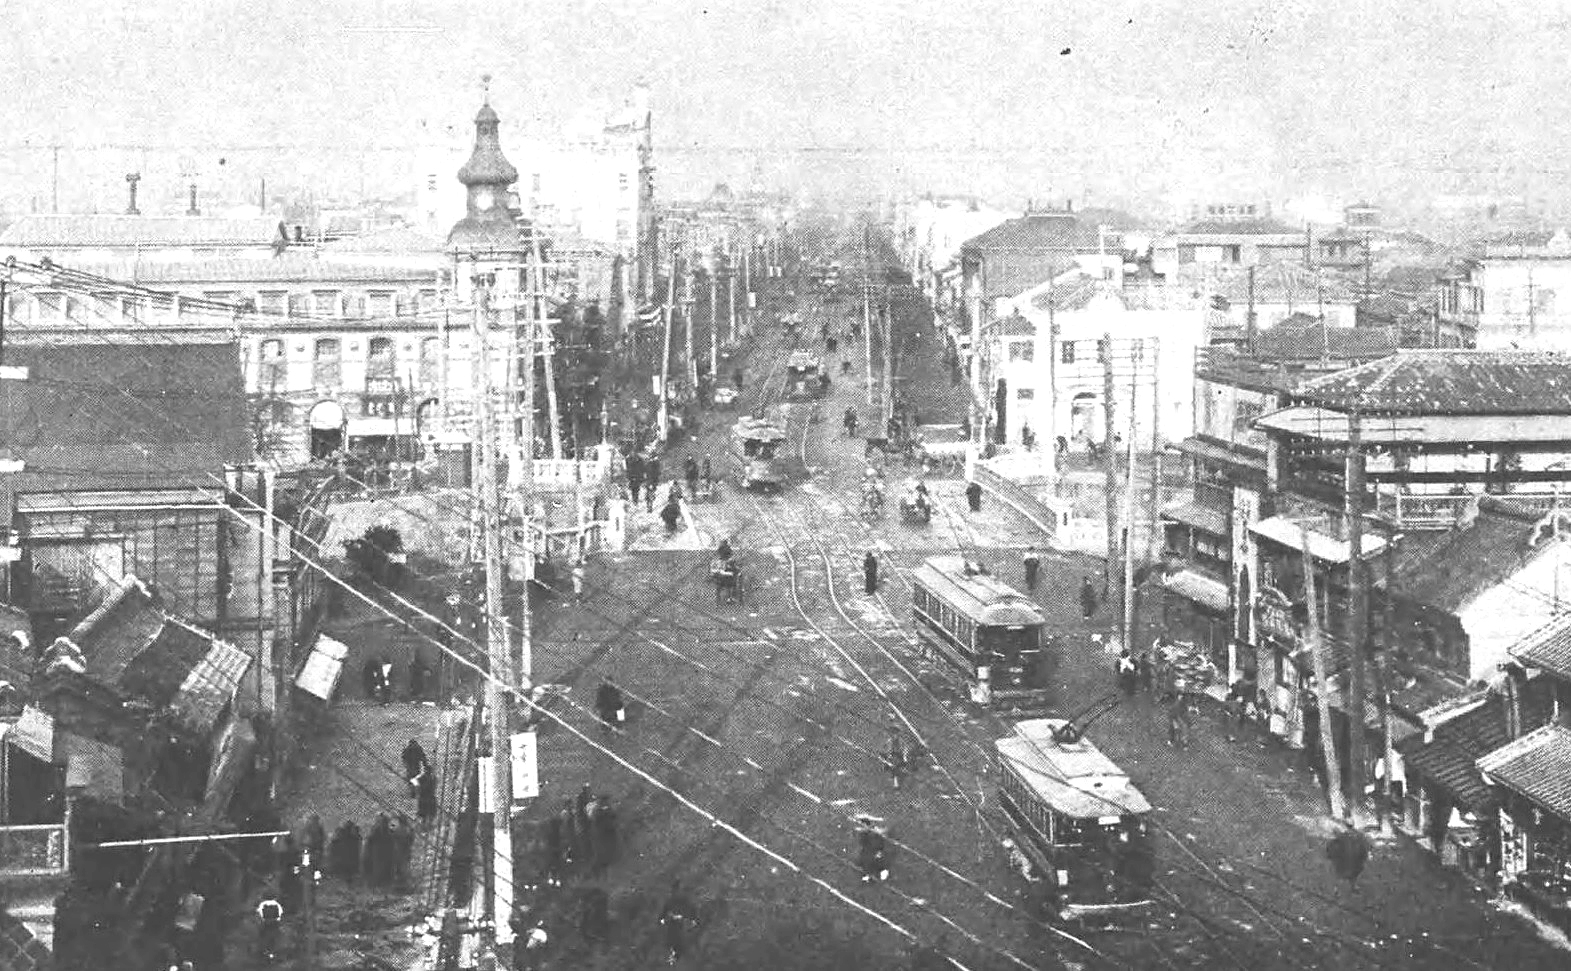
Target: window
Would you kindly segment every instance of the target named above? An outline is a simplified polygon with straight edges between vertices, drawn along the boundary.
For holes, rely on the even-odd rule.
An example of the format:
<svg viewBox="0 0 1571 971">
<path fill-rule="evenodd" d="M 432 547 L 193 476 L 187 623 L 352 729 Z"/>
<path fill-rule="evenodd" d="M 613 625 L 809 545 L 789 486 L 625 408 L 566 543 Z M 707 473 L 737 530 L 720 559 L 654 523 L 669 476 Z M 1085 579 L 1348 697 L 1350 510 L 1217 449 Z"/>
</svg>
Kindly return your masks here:
<svg viewBox="0 0 1571 971">
<path fill-rule="evenodd" d="M 1016 340 L 1009 343 L 1008 355 L 1010 361 L 1019 361 L 1030 362 L 1034 360 L 1034 345 L 1032 341 L 1026 340 Z"/>
<path fill-rule="evenodd" d="M 39 309 L 39 319 L 43 322 L 56 322 L 63 318 L 66 298 L 63 294 L 54 292 L 42 292 L 37 294 L 37 301 Z"/>
<path fill-rule="evenodd" d="M 1060 343 L 1060 361 L 1064 364 L 1072 364 L 1076 363 L 1076 345 L 1074 341 L 1064 341 Z"/>
<path fill-rule="evenodd" d="M 1555 310 L 1555 290 L 1547 288 L 1537 288 L 1533 291 L 1533 302 L 1535 313 L 1553 314 Z"/>
<path fill-rule="evenodd" d="M 410 317 L 415 315 L 418 307 L 417 294 L 406 292 L 401 292 L 396 295 L 394 309 L 394 315 L 401 317 Z"/>
<path fill-rule="evenodd" d="M 440 305 L 438 291 L 434 289 L 423 289 L 418 292 L 417 309 L 422 312 L 439 309 Z"/>
<path fill-rule="evenodd" d="M 330 360 L 336 362 L 340 355 L 340 342 L 334 338 L 322 338 L 315 341 L 314 356 L 317 361 Z"/>
<path fill-rule="evenodd" d="M 1222 256 L 1222 262 L 1233 264 L 1238 264 L 1242 262 L 1242 248 L 1240 244 L 1230 244 L 1221 246 Z"/>
<path fill-rule="evenodd" d="M 266 362 L 280 361 L 284 359 L 284 342 L 280 339 L 267 339 L 260 342 L 259 357 L 261 361 Z"/>
<path fill-rule="evenodd" d="M 318 389 L 329 390 L 336 390 L 341 382 L 340 359 L 340 342 L 333 338 L 321 338 L 316 340 L 314 347 L 313 374 L 313 386 Z"/>
<path fill-rule="evenodd" d="M 261 340 L 258 351 L 260 365 L 259 376 L 259 384 L 262 389 L 270 391 L 278 389 L 287 383 L 287 373 L 284 342 L 279 338 Z"/>
<path fill-rule="evenodd" d="M 323 317 L 336 317 L 339 313 L 339 290 L 321 290 L 313 292 L 313 311 L 315 315 Z"/>
<path fill-rule="evenodd" d="M 360 293 L 349 293 L 342 296 L 342 313 L 345 318 L 352 319 L 361 319 L 367 317 L 367 299 L 365 295 Z"/>
<path fill-rule="evenodd" d="M 17 324 L 31 322 L 34 303 L 25 293 L 11 292 L 6 299 L 6 315 L 9 322 Z"/>
<path fill-rule="evenodd" d="M 394 341 L 388 337 L 375 337 L 370 339 L 367 350 L 369 363 L 375 370 L 391 370 L 394 363 Z"/>
<path fill-rule="evenodd" d="M 303 293 L 290 293 L 287 298 L 287 312 L 290 317 L 307 317 L 311 315 L 311 295 Z"/>
<path fill-rule="evenodd" d="M 439 338 L 433 337 L 427 337 L 422 340 L 420 346 L 419 371 L 419 379 L 423 388 L 432 389 L 440 382 L 441 347 Z"/>
<path fill-rule="evenodd" d="M 370 316 L 374 318 L 385 318 L 393 315 L 393 293 L 388 291 L 373 291 L 368 296 L 368 311 Z"/>
<path fill-rule="evenodd" d="M 1017 388 L 1016 395 L 1017 400 L 1024 401 L 1034 400 L 1034 389 L 1030 388 Z"/>
<path fill-rule="evenodd" d="M 258 295 L 258 308 L 260 313 L 267 315 L 282 315 L 287 312 L 289 295 L 286 291 L 261 291 Z"/>
</svg>

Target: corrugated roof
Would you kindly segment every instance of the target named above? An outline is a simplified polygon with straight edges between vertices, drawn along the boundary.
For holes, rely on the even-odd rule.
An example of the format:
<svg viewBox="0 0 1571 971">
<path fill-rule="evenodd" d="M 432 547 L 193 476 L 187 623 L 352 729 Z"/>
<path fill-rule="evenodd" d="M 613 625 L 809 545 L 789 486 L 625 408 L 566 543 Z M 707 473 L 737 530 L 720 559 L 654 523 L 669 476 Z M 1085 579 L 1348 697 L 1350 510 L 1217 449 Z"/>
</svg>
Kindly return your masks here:
<svg viewBox="0 0 1571 971">
<path fill-rule="evenodd" d="M 1254 268 L 1254 300 L 1257 305 L 1287 305 L 1318 313 L 1321 305 L 1355 305 L 1359 296 L 1350 284 L 1335 272 L 1310 270 L 1297 263 L 1280 262 Z M 1180 268 L 1178 276 L 1180 281 L 1205 294 L 1223 297 L 1235 308 L 1246 308 L 1250 298 L 1249 268 L 1208 264 L 1188 264 Z"/>
<path fill-rule="evenodd" d="M 0 440 L 9 456 L 26 462 L 24 473 L 0 477 L 0 512 L 9 515 L 15 493 L 56 489 L 217 486 L 210 473 L 255 460 L 237 344 L 175 343 L 176 337 L 158 341 L 59 345 L 13 344 L 7 348 L 6 364 L 29 367 L 29 380 L 0 382 Z"/>
<path fill-rule="evenodd" d="M 1571 616 L 1565 616 L 1537 631 L 1509 649 L 1510 654 L 1526 665 L 1547 671 L 1565 680 L 1571 681 Z"/>
<path fill-rule="evenodd" d="M 1571 356 L 1551 352 L 1444 350 L 1405 350 L 1382 359 L 1315 379 L 1300 388 L 1299 394 L 1329 403 L 1356 404 L 1366 413 L 1393 412 L 1435 414 L 1571 414 Z"/>
<path fill-rule="evenodd" d="M 1036 333 L 1036 326 L 1033 322 L 1018 314 L 1012 314 L 988 326 L 990 331 L 1000 337 L 1034 337 Z"/>
<path fill-rule="evenodd" d="M 270 217 L 233 218 L 198 216 L 162 216 L 30 214 L 20 217 L 0 235 L 0 245 L 38 249 L 57 247 L 214 246 L 265 246 L 280 237 L 280 221 Z"/>
<path fill-rule="evenodd" d="M 1494 497 L 1480 497 L 1478 516 L 1471 522 L 1434 536 L 1400 542 L 1393 556 L 1392 585 L 1395 595 L 1449 612 L 1457 612 L 1482 593 L 1499 584 L 1521 569 L 1535 553 L 1544 548 L 1528 546 L 1543 514 L 1522 509 Z"/>
<path fill-rule="evenodd" d="M 1061 719 L 1033 719 L 1016 723 L 1014 736 L 997 740 L 995 746 L 1002 760 L 1017 771 L 1024 781 L 1061 813 L 1081 819 L 1115 815 L 1148 813 L 1151 809 L 1149 802 L 1123 771 L 1086 738 L 1069 744 L 1052 741 L 1051 732 L 1066 723 Z"/>
<path fill-rule="evenodd" d="M 1101 289 L 1099 280 L 1086 274 L 1079 274 L 1067 280 L 1061 280 L 1032 299 L 1032 306 L 1044 311 L 1051 309 L 1056 312 L 1071 312 L 1082 309 L 1089 304 Z"/>
<path fill-rule="evenodd" d="M 1559 725 L 1549 725 L 1530 733 L 1479 759 L 1478 766 L 1483 773 L 1500 785 L 1516 792 L 1567 821 L 1571 821 L 1571 731 Z"/>
</svg>

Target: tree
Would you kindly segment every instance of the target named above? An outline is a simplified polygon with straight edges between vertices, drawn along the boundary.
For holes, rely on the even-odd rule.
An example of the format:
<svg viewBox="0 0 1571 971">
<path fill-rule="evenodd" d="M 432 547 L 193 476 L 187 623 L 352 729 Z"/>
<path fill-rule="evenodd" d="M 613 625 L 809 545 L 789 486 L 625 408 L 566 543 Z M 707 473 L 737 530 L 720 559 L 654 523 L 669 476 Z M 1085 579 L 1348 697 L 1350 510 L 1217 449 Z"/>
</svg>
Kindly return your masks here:
<svg viewBox="0 0 1571 971">
<path fill-rule="evenodd" d="M 345 544 L 346 554 L 358 578 L 388 589 L 398 589 L 406 579 L 404 548 L 401 535 L 396 528 L 382 524 L 369 527 L 364 535 Z"/>
</svg>

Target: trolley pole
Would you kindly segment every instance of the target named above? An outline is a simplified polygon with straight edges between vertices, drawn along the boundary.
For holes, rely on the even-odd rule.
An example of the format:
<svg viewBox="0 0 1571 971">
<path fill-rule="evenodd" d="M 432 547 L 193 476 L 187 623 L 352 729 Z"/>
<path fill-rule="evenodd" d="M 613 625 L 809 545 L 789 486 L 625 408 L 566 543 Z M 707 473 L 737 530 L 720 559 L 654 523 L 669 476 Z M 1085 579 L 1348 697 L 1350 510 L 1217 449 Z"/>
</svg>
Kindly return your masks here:
<svg viewBox="0 0 1571 971">
<path fill-rule="evenodd" d="M 884 401 L 883 416 L 886 423 L 894 415 L 894 340 L 894 317 L 892 307 L 886 291 L 880 307 L 880 319 L 882 323 L 883 353 L 883 383 Z"/>
</svg>

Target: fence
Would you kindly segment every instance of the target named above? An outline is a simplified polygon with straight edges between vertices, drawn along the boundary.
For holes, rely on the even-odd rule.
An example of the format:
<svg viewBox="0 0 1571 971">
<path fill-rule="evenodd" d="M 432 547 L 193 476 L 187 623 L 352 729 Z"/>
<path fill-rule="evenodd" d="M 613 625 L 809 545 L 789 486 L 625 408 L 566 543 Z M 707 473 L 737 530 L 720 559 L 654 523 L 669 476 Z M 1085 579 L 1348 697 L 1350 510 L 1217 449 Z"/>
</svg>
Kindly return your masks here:
<svg viewBox="0 0 1571 971">
<path fill-rule="evenodd" d="M 1037 496 L 1028 489 L 1012 481 L 981 462 L 973 461 L 970 478 L 978 484 L 992 492 L 1026 518 L 1031 521 L 1052 541 L 1057 542 L 1066 538 L 1070 525 L 1070 510 L 1062 503 Z"/>
</svg>

